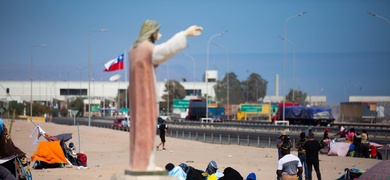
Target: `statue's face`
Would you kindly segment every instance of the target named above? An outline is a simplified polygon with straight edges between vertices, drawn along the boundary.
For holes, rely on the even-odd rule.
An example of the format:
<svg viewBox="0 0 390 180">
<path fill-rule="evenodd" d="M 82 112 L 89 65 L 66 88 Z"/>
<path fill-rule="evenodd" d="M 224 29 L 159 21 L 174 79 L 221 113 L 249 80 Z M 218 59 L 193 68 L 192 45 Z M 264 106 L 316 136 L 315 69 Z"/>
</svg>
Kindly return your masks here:
<svg viewBox="0 0 390 180">
<path fill-rule="evenodd" d="M 151 38 L 151 42 L 153 43 L 161 38 L 162 35 L 159 33 L 159 30 L 157 30 L 152 34 Z"/>
</svg>

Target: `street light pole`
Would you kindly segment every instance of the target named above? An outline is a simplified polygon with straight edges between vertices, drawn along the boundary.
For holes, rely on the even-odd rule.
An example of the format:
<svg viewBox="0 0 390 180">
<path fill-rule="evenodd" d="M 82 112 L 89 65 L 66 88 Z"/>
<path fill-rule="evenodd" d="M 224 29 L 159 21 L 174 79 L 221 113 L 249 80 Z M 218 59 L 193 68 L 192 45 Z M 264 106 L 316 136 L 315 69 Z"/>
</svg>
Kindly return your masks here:
<svg viewBox="0 0 390 180">
<path fill-rule="evenodd" d="M 73 67 L 78 70 L 79 70 L 80 80 L 79 94 L 79 98 L 82 94 L 81 91 L 81 83 L 82 85 L 81 81 L 82 81 L 81 75 L 82 73 L 81 68 L 75 67 L 77 66 L 71 66 Z"/>
<path fill-rule="evenodd" d="M 390 24 L 390 20 L 384 17 L 383 17 L 371 12 L 367 12 L 368 14 L 373 16 L 376 17 L 380 18 L 386 21 L 386 22 Z"/>
<path fill-rule="evenodd" d="M 206 79 L 206 118 L 208 118 L 208 72 L 209 52 L 209 48 L 211 40 L 216 37 L 224 34 L 228 32 L 227 31 L 223 31 L 223 32 L 216 34 L 215 34 L 209 38 L 207 46 L 207 55 L 206 70 L 206 77 L 205 75 Z"/>
<path fill-rule="evenodd" d="M 281 36 L 278 36 L 283 40 L 285 40 L 289 42 L 293 47 L 293 86 L 292 91 L 293 89 L 292 94 L 293 92 L 292 97 L 293 104 L 295 101 L 295 66 L 296 68 L 295 63 L 295 59 L 296 55 L 295 57 L 296 52 L 295 45 L 292 41 Z"/>
<path fill-rule="evenodd" d="M 247 86 L 247 100 L 246 102 L 248 105 L 249 101 L 249 81 L 250 79 L 249 70 L 247 70 L 248 75 Z"/>
<path fill-rule="evenodd" d="M 227 109 L 230 110 L 229 105 L 230 105 L 229 102 L 229 87 L 230 89 L 229 82 L 229 75 L 228 77 L 229 68 L 228 70 L 229 65 L 228 50 L 228 48 L 219 44 L 218 44 L 214 42 L 212 43 L 215 44 L 217 46 L 224 48 L 226 51 L 226 67 L 227 71 L 226 69 L 227 86 Z M 230 111 L 228 111 L 229 113 L 230 115 Z"/>
<path fill-rule="evenodd" d="M 284 26 L 284 62 L 283 79 L 283 122 L 285 119 L 285 96 L 286 96 L 285 92 L 286 86 L 286 76 L 285 78 L 286 70 L 286 46 L 287 30 L 286 32 L 287 22 L 291 19 L 297 17 L 303 16 L 307 12 L 302 12 L 298 14 L 287 18 L 285 21 Z"/>
<path fill-rule="evenodd" d="M 90 63 L 90 34 L 94 32 L 105 32 L 109 30 L 107 29 L 100 29 L 98 30 L 89 31 L 88 34 L 88 126 L 92 125 L 91 124 L 91 101 L 90 94 L 91 96 L 90 87 L 91 75 L 90 70 L 91 72 L 90 68 L 91 70 Z"/>
<path fill-rule="evenodd" d="M 186 53 L 183 53 L 184 55 L 190 58 L 193 62 L 193 95 L 195 95 L 195 72 L 196 74 L 195 67 L 195 61 L 193 57 Z"/>
<path fill-rule="evenodd" d="M 36 45 L 31 45 L 30 48 L 30 86 L 31 84 L 30 91 L 30 113 L 31 119 L 32 121 L 33 113 L 33 100 L 32 98 L 33 94 L 32 96 L 33 82 L 33 70 L 32 66 L 33 60 L 33 48 L 36 47 L 44 47 L 48 45 L 44 44 L 34 44 Z"/>
<path fill-rule="evenodd" d="M 165 115 L 169 116 L 169 109 L 170 111 L 169 105 L 170 107 L 169 102 L 170 98 L 169 94 L 170 94 L 169 86 L 170 88 L 169 77 L 169 68 L 168 64 L 166 64 L 167 70 L 167 79 L 165 81 L 167 85 L 167 112 L 166 112 L 167 114 Z"/>
</svg>

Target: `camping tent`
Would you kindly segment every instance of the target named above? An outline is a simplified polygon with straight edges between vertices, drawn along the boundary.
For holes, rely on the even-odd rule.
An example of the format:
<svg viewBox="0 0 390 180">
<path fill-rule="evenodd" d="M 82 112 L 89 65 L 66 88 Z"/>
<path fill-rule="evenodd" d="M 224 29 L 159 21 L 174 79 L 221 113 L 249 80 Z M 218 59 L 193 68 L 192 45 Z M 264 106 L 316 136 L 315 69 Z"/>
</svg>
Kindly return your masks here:
<svg viewBox="0 0 390 180">
<path fill-rule="evenodd" d="M 61 164 L 70 164 L 66 158 L 60 143 L 59 139 L 58 141 L 44 142 L 39 142 L 37 149 L 38 150 L 32 154 L 31 158 L 31 162 L 37 161 L 39 162 L 43 162 L 50 165 L 54 165 L 58 166 Z"/>
</svg>

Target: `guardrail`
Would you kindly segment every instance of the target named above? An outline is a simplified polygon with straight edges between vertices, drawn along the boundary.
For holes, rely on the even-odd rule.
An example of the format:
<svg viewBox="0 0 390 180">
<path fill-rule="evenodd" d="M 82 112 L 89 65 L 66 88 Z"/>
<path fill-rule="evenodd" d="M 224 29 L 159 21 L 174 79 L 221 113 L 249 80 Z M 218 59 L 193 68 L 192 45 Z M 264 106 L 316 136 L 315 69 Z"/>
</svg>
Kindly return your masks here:
<svg viewBox="0 0 390 180">
<path fill-rule="evenodd" d="M 216 122 L 212 123 L 210 122 L 188 121 L 181 122 L 175 121 L 167 121 L 169 128 L 188 130 L 193 129 L 198 131 L 206 129 L 210 129 L 212 131 L 224 131 L 225 134 L 230 132 L 235 133 L 239 133 L 243 134 L 250 133 L 266 133 L 273 136 L 277 136 L 281 131 L 285 131 L 292 135 L 298 136 L 298 134 L 308 129 L 309 126 L 301 125 L 291 125 L 287 126 L 283 125 L 276 125 L 274 124 L 255 121 L 239 121 L 241 122 L 233 121 Z M 386 126 L 368 125 L 344 124 L 342 125 L 346 128 L 349 128 L 353 126 L 357 132 L 361 132 L 362 130 L 366 130 L 371 140 L 386 144 L 390 143 L 390 131 Z M 102 126 L 110 128 L 113 120 L 96 119 L 92 119 L 92 125 L 97 127 Z M 311 129 L 315 133 L 317 138 L 321 137 L 326 127 L 320 126 L 312 126 Z M 330 130 L 329 134 L 336 134 L 339 130 L 336 125 L 329 128 Z M 78 124 L 86 124 L 88 120 L 84 119 L 77 119 Z M 73 125 L 73 119 L 69 118 L 69 123 L 72 123 L 68 125 Z M 59 122 L 54 122 L 58 118 L 53 118 L 53 123 L 57 123 Z M 128 129 L 119 129 L 117 130 L 128 131 Z M 65 119 L 67 118 L 59 118 L 58 120 Z M 67 124 L 65 123 L 60 123 L 61 124 Z"/>
<path fill-rule="evenodd" d="M 304 125 L 296 125 L 292 124 L 288 125 L 279 125 L 272 124 L 268 121 L 243 121 L 227 120 L 222 122 L 214 122 L 186 121 L 167 121 L 171 126 L 175 126 L 179 128 L 196 128 L 211 127 L 217 129 L 221 129 L 235 131 L 253 131 L 274 133 L 278 133 L 283 130 L 291 133 L 298 134 L 301 132 L 306 130 L 310 126 Z M 365 129 L 371 138 L 388 138 L 390 135 L 390 125 L 368 124 L 344 123 L 336 123 L 329 127 L 330 131 L 329 134 L 336 134 L 339 130 L 337 125 L 343 125 L 346 129 L 354 128 L 358 133 Z M 110 127 L 114 119 L 103 119 L 93 118 L 92 122 L 100 123 L 102 127 L 106 125 Z M 311 126 L 312 130 L 315 134 L 322 134 L 326 127 L 322 126 Z M 78 118 L 77 121 L 81 124 L 86 123 L 87 119 L 82 118 Z M 69 118 L 72 122 L 73 125 L 73 119 Z M 67 118 L 60 118 L 63 119 L 69 119 Z"/>
<path fill-rule="evenodd" d="M 250 131 L 259 132 L 278 133 L 283 130 L 292 134 L 298 134 L 308 129 L 309 126 L 297 125 L 278 125 L 267 123 L 238 123 L 240 124 L 232 123 L 215 123 L 199 122 L 195 121 L 191 122 L 190 120 L 185 122 L 168 122 L 171 127 L 182 128 L 203 128 L 208 127 L 206 128 L 220 129 L 232 131 Z M 362 125 L 358 126 L 355 125 L 354 128 L 356 132 L 361 132 L 362 130 L 366 130 L 370 138 L 386 139 L 390 137 L 390 129 L 378 129 L 368 128 Z M 327 127 L 319 126 L 311 126 L 312 131 L 317 134 L 322 134 Z M 330 130 L 329 134 L 335 134 L 340 130 L 334 126 L 329 128 Z M 344 125 L 345 128 L 350 128 L 351 126 Z"/>
<path fill-rule="evenodd" d="M 309 126 L 295 125 L 291 125 L 287 126 L 283 125 L 278 125 L 267 123 L 223 123 L 219 122 L 217 123 L 193 121 L 178 122 L 172 121 L 167 122 L 169 129 L 170 137 L 213 143 L 228 144 L 233 144 L 249 146 L 276 148 L 275 143 L 279 133 L 283 130 L 287 132 L 294 144 L 299 140 L 299 133 L 306 130 Z M 381 144 L 390 144 L 390 139 L 387 137 L 390 136 L 389 130 L 385 129 L 371 129 L 369 130 L 365 129 L 368 133 L 371 141 Z M 91 125 L 96 127 L 107 128 L 111 128 L 122 131 L 129 131 L 129 128 L 114 128 L 111 126 L 112 120 L 93 119 Z M 316 126 L 311 129 L 316 134 L 316 139 L 318 140 L 322 139 L 322 134 L 326 127 Z M 73 119 L 67 119 L 65 118 L 60 120 L 53 119 L 53 123 L 73 125 Z M 78 119 L 77 124 L 86 125 L 88 120 L 86 119 Z M 338 132 L 338 127 L 330 127 L 330 134 Z M 357 133 L 364 129 L 356 128 Z"/>
</svg>

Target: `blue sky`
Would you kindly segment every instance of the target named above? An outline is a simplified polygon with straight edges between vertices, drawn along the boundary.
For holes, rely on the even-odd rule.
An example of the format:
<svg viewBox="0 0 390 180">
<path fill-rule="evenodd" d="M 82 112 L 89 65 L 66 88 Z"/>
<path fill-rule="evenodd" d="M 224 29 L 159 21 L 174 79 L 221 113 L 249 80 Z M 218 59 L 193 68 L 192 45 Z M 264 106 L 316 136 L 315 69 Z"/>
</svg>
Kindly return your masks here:
<svg viewBox="0 0 390 180">
<path fill-rule="evenodd" d="M 214 38 L 213 41 L 228 49 L 229 71 L 235 72 L 240 80 L 247 79 L 248 73 L 258 73 L 269 82 L 267 95 L 275 95 L 275 75 L 279 74 L 280 96 L 283 91 L 284 43 L 278 36 L 283 36 L 286 19 L 302 12 L 308 12 L 303 16 L 289 19 L 286 28 L 287 38 L 296 45 L 286 44 L 286 93 L 293 85 L 293 50 L 295 46 L 296 62 L 295 87 L 311 95 L 326 95 L 330 104 L 336 104 L 347 100 L 347 96 L 353 95 L 370 96 L 390 96 L 390 86 L 387 79 L 390 73 L 390 24 L 382 19 L 367 14 L 368 11 L 390 19 L 390 1 L 340 0 L 315 1 L 307 0 L 298 1 L 226 0 L 206 0 L 190 1 L 182 0 L 156 1 L 152 0 L 134 1 L 119 0 L 115 1 L 91 0 L 78 1 L 74 0 L 31 0 L 27 1 L 17 0 L 0 0 L 0 80 L 30 80 L 30 69 L 31 45 L 46 43 L 47 47 L 33 47 L 33 80 L 88 80 L 88 32 L 107 27 L 108 32 L 95 32 L 90 34 L 90 55 L 93 78 L 100 81 L 108 81 L 110 76 L 120 73 L 124 76 L 124 72 L 103 73 L 103 64 L 127 51 L 137 36 L 142 23 L 148 19 L 157 20 L 161 25 L 162 38 L 158 43 L 164 42 L 177 32 L 185 29 L 191 25 L 199 25 L 205 28 L 201 36 L 189 38 L 189 47 L 183 52 L 192 56 L 196 62 L 196 81 L 200 81 L 207 65 L 207 48 L 209 38 L 216 34 L 228 30 L 226 34 Z M 193 61 L 183 54 L 179 54 L 157 69 L 158 79 L 162 81 L 167 78 L 179 80 L 183 77 L 193 81 Z M 210 44 L 208 69 L 218 69 L 220 79 L 226 72 L 226 49 Z"/>
</svg>

